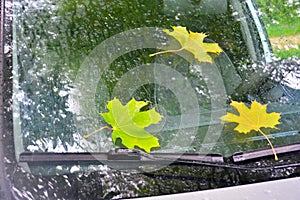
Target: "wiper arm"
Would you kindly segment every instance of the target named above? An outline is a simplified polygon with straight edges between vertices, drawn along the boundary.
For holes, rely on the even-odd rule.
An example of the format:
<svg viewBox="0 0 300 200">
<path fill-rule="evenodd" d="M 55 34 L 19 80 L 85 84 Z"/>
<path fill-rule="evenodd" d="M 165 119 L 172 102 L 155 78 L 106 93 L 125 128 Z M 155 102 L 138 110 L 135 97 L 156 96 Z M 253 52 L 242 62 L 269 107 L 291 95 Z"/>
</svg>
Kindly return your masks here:
<svg viewBox="0 0 300 200">
<path fill-rule="evenodd" d="M 273 154 L 271 150 L 258 150 L 249 152 L 237 153 L 230 157 L 233 163 L 226 163 L 223 156 L 218 154 L 209 154 L 205 155 L 199 154 L 188 154 L 166 153 L 158 153 L 148 154 L 138 150 L 116 149 L 106 153 L 43 153 L 25 152 L 20 154 L 19 162 L 25 162 L 31 165 L 40 166 L 44 165 L 49 166 L 49 165 L 88 164 L 92 164 L 101 165 L 105 164 L 116 169 L 129 169 L 136 168 L 147 165 L 171 165 L 169 164 L 181 165 L 214 167 L 232 169 L 257 171 L 261 171 L 279 169 L 290 167 L 299 167 L 300 163 L 291 163 L 261 167 L 243 165 L 242 162 L 257 158 L 262 158 L 268 156 L 272 156 Z M 278 147 L 276 147 L 277 154 L 289 153 L 290 152 L 300 151 L 300 142 L 299 144 L 295 144 Z"/>
<path fill-rule="evenodd" d="M 245 152 L 239 152 L 232 155 L 232 158 L 233 162 L 237 163 L 250 160 L 264 157 L 271 156 L 273 155 L 273 151 L 270 149 L 262 149 L 253 151 Z M 289 153 L 291 152 L 300 151 L 300 143 L 294 143 L 296 144 L 292 144 L 276 147 L 275 146 L 275 150 L 277 154 Z"/>
<path fill-rule="evenodd" d="M 137 150 L 121 149 L 117 149 L 110 151 L 108 154 L 108 159 L 111 160 L 127 160 L 128 157 L 135 156 L 137 160 L 139 160 L 143 162 L 147 162 L 166 161 L 173 161 L 177 160 L 184 161 L 192 161 L 213 162 L 224 162 L 223 156 L 219 154 L 199 154 L 193 153 L 195 154 L 186 153 L 180 154 L 182 153 L 153 153 L 149 154 L 142 151 Z"/>
<path fill-rule="evenodd" d="M 223 156 L 219 154 L 193 154 L 165 153 L 153 153 L 149 154 L 138 150 L 120 149 L 116 149 L 108 152 L 98 153 L 68 153 L 36 152 L 25 152 L 21 153 L 19 158 L 19 162 L 26 162 L 33 165 L 66 164 L 66 163 L 75 164 L 81 163 L 82 164 L 107 164 L 114 167 L 119 168 L 119 166 L 123 168 L 129 168 L 141 166 L 146 165 L 162 165 L 176 163 L 185 164 L 190 165 L 194 163 L 208 162 L 215 163 L 223 163 L 224 161 Z"/>
<path fill-rule="evenodd" d="M 167 165 L 171 164 L 180 165 L 194 165 L 212 167 L 216 167 L 245 170 L 253 170 L 257 171 L 262 170 L 269 170 L 289 167 L 293 165 L 295 167 L 300 166 L 300 163 L 265 167 L 248 167 L 243 165 L 242 162 L 262 158 L 269 156 L 273 156 L 273 153 L 271 149 L 265 149 L 246 152 L 241 152 L 233 154 L 229 159 L 233 162 L 231 164 L 224 161 L 224 157 L 219 154 L 192 154 L 186 153 L 182 154 L 178 153 L 153 153 L 149 154 L 138 150 L 120 149 L 116 149 L 108 152 L 98 153 L 69 153 L 33 152 L 24 152 L 20 154 L 19 162 L 25 162 L 31 165 L 46 165 L 83 164 L 91 164 L 102 165 L 104 164 L 117 169 L 125 169 L 136 168 L 147 165 Z M 299 151 L 300 153 L 300 143 L 297 143 L 278 147 L 275 147 L 277 154 L 281 154 Z"/>
</svg>

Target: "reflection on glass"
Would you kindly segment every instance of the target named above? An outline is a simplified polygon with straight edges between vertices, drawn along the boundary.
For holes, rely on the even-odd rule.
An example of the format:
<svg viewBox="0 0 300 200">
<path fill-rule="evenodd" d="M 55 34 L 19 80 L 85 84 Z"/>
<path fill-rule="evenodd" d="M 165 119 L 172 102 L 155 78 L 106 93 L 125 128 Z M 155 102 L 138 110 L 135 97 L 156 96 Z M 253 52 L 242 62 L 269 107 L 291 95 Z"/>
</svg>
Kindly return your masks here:
<svg viewBox="0 0 300 200">
<path fill-rule="evenodd" d="M 140 1 L 136 2 L 99 0 L 93 1 L 15 1 L 14 36 L 15 40 L 14 59 L 14 70 L 15 142 L 20 147 L 19 151 L 65 152 L 92 151 L 107 151 L 116 147 L 111 142 L 110 131 L 104 131 L 87 140 L 83 139 L 82 136 L 105 125 L 101 116 L 90 112 L 106 112 L 106 102 L 113 98 L 118 88 L 120 89 L 118 94 L 134 96 L 137 100 L 150 100 L 150 107 L 156 107 L 166 118 L 160 126 L 148 128 L 160 139 L 162 152 L 199 152 L 214 151 L 228 156 L 237 151 L 265 147 L 264 141 L 253 133 L 250 137 L 234 136 L 231 125 L 226 125 L 219 137 L 213 139 L 213 133 L 220 129 L 221 124 L 217 113 L 225 110 L 226 100 L 235 99 L 249 103 L 253 98 L 263 103 L 270 103 L 270 110 L 282 113 L 283 118 L 279 131 L 274 132 L 274 144 L 285 144 L 299 139 L 299 132 L 295 131 L 290 135 L 292 130 L 300 130 L 296 122 L 299 117 L 299 70 L 292 68 L 288 71 L 277 67 L 265 68 L 264 57 L 258 38 L 261 34 L 255 28 L 256 21 L 250 18 L 251 13 L 244 4 L 210 0 L 196 1 Z M 149 54 L 157 52 L 157 48 L 167 48 L 170 40 L 163 34 L 162 29 L 168 29 L 173 25 L 184 26 L 195 32 L 206 32 L 210 37 L 204 42 L 217 42 L 225 52 L 214 58 L 214 64 L 189 62 L 189 57 L 174 54 L 162 55 L 150 59 Z M 156 45 L 133 49 L 129 46 L 122 45 L 129 41 L 137 46 L 142 39 L 143 45 L 152 40 L 140 32 L 149 27 L 156 28 L 153 38 L 158 38 Z M 138 37 L 120 41 L 113 37 L 128 33 L 132 34 L 137 29 L 136 33 L 146 37 Z M 194 111 L 184 113 L 181 106 L 183 100 L 190 102 L 190 106 L 196 110 L 191 109 L 186 102 L 186 108 Z M 110 40 L 116 42 L 111 46 L 107 45 L 104 49 L 96 49 Z M 149 69 L 156 70 L 156 74 L 144 73 Z M 183 85 L 187 85 L 186 89 L 173 93 Z M 159 84 L 152 81 L 161 75 Z M 83 71 L 82 66 L 88 67 L 92 70 Z M 156 67 L 153 63 L 159 63 L 161 68 Z M 140 87 L 136 87 L 136 83 L 143 83 Z M 186 99 L 177 97 L 184 94 Z M 111 61 L 108 66 L 100 66 Z M 224 99 L 219 105 L 215 102 Z M 194 95 L 187 95 L 189 90 Z M 88 80 L 81 83 L 77 80 Z M 100 50 L 105 57 L 99 55 Z M 278 71 L 273 75 L 274 68 Z M 177 84 L 170 84 L 175 80 Z M 250 142 L 244 145 L 245 140 Z M 178 45 L 173 41 L 172 45 Z M 119 55 L 123 51 L 127 53 Z"/>
</svg>

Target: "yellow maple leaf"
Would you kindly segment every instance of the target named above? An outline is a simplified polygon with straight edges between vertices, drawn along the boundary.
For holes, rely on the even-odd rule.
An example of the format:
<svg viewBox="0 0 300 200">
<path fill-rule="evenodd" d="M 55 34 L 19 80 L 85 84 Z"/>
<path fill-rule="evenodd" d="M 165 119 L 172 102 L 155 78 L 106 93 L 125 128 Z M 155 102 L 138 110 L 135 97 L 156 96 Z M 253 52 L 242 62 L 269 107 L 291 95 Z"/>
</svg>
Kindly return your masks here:
<svg viewBox="0 0 300 200">
<path fill-rule="evenodd" d="M 222 52 L 222 50 L 217 43 L 204 43 L 204 37 L 205 39 L 208 35 L 204 33 L 200 33 L 189 31 L 187 31 L 186 27 L 178 26 L 172 26 L 173 30 L 174 31 L 164 30 L 164 32 L 173 37 L 181 44 L 181 48 L 177 50 L 168 50 L 159 52 L 152 54 L 149 56 L 153 56 L 164 53 L 175 52 L 175 53 L 184 50 L 186 50 L 192 53 L 196 59 L 200 62 L 207 62 L 212 63 L 212 57 L 207 53 L 214 53 L 218 55 Z"/>
<path fill-rule="evenodd" d="M 227 113 L 225 116 L 221 117 L 222 120 L 230 122 L 234 122 L 238 123 L 238 126 L 234 129 L 242 133 L 247 133 L 251 131 L 252 130 L 259 131 L 260 127 L 271 128 L 278 128 L 275 126 L 281 123 L 278 121 L 280 118 L 280 114 L 275 112 L 269 113 L 266 112 L 267 105 L 263 105 L 257 102 L 258 101 L 253 101 L 250 108 L 247 107 L 244 103 L 240 102 L 232 101 L 230 105 L 234 107 L 240 114 L 241 115 L 236 115 L 232 113 Z"/>
<path fill-rule="evenodd" d="M 275 160 L 278 160 L 276 153 L 273 146 L 271 142 L 264 132 L 261 129 L 262 127 L 267 128 L 274 128 L 279 129 L 275 126 L 281 123 L 279 121 L 280 117 L 280 113 L 273 112 L 271 113 L 267 113 L 266 108 L 267 110 L 267 105 L 263 105 L 257 102 L 258 101 L 253 101 L 250 108 L 247 107 L 244 103 L 240 102 L 232 101 L 230 105 L 236 109 L 239 113 L 239 115 L 236 115 L 232 113 L 228 113 L 224 116 L 221 117 L 221 120 L 225 121 L 238 123 L 238 124 L 234 129 L 241 133 L 245 133 L 246 134 L 252 130 L 258 131 L 266 138 L 270 145 L 272 149 L 275 156 Z"/>
</svg>

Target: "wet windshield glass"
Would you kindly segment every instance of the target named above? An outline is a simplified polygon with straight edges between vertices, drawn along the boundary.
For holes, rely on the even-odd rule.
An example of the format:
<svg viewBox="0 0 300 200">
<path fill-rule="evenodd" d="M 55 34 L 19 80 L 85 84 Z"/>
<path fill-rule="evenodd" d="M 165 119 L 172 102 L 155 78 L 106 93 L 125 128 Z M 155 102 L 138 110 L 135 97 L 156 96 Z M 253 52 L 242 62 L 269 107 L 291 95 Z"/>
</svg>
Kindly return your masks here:
<svg viewBox="0 0 300 200">
<path fill-rule="evenodd" d="M 162 0 L 144 1 L 105 0 L 83 1 L 51 0 L 35 1 L 14 1 L 13 37 L 14 41 L 13 62 L 14 104 L 14 134 L 17 155 L 23 151 L 42 152 L 106 152 L 117 147 L 123 147 L 119 137 L 114 145 L 111 138 L 112 131 L 106 129 L 88 138 L 83 136 L 107 125 L 100 113 L 107 112 L 107 103 L 116 97 L 125 105 L 133 97 L 139 101 L 150 101 L 145 110 L 153 108 L 164 117 L 158 124 L 149 126 L 145 129 L 159 139 L 160 147 L 152 149 L 153 152 L 192 153 L 219 153 L 225 156 L 231 155 L 235 152 L 266 148 L 268 144 L 264 136 L 255 131 L 245 135 L 233 130 L 236 124 L 222 122 L 220 118 L 228 111 L 236 112 L 228 107 L 231 100 L 243 102 L 249 106 L 253 100 L 268 105 L 268 112 L 282 113 L 278 129 L 265 129 L 264 132 L 269 135 L 274 146 L 299 142 L 300 90 L 299 61 L 294 61 L 284 66 L 276 66 L 271 63 L 271 46 L 265 41 L 268 37 L 253 7 L 245 2 L 221 0 L 181 1 Z M 212 52 L 208 53 L 214 62 L 198 62 L 190 52 L 168 53 L 150 57 L 149 55 L 167 49 L 180 49 L 180 44 L 165 33 L 165 29 L 172 31 L 174 26 L 182 26 L 193 32 L 206 33 L 205 43 L 217 43 L 223 51 L 218 55 Z"/>
<path fill-rule="evenodd" d="M 259 182 L 273 183 L 284 182 L 300 175 L 299 105 L 299 28 L 299 1 L 279 1 L 257 0 L 257 4 L 251 0 L 142 0 L 138 1 L 122 0 L 6 0 L 1 2 L 1 33 L 0 80 L 1 112 L 0 127 L 0 196 L 4 199 L 55 199 L 119 199 L 182 193 L 214 189 L 214 195 L 232 186 L 259 187 Z M 279 193 L 275 186 L 262 191 L 267 196 Z M 271 144 L 275 147 L 278 158 L 277 162 L 271 148 Z M 254 193 L 246 193 L 244 198 L 252 197 Z M 247 109 L 255 107 L 252 113 Z M 267 110 L 259 105 L 267 105 Z"/>
</svg>

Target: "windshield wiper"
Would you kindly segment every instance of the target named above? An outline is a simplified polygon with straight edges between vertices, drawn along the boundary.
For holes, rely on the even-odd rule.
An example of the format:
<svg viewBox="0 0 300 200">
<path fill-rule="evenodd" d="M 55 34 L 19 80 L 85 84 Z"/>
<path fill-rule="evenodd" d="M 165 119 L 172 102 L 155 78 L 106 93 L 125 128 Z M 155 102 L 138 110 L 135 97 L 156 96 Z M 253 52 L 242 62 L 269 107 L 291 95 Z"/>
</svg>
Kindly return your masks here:
<svg viewBox="0 0 300 200">
<path fill-rule="evenodd" d="M 264 157 L 271 156 L 273 155 L 273 153 L 272 149 L 259 149 L 261 150 L 257 150 L 246 152 L 239 152 L 232 155 L 232 159 L 234 163 L 237 163 L 247 161 Z M 276 147 L 275 148 L 276 153 L 279 154 L 288 153 L 298 151 L 300 151 L 300 143 L 295 143 L 297 144 L 292 144 Z"/>
<path fill-rule="evenodd" d="M 25 162 L 31 165 L 47 165 L 70 164 L 95 164 L 97 165 L 102 164 L 110 166 L 114 168 L 123 169 L 135 168 L 147 165 L 195 165 L 212 167 L 216 167 L 249 170 L 262 170 L 280 168 L 284 168 L 288 165 L 282 165 L 266 167 L 247 167 L 242 165 L 243 162 L 266 157 L 274 155 L 271 149 L 264 149 L 246 152 L 242 152 L 236 153 L 225 159 L 221 154 L 216 154 L 172 153 L 153 153 L 149 154 L 139 150 L 119 149 L 115 149 L 108 152 L 96 153 L 69 153 L 35 152 L 24 152 L 20 154 L 19 162 Z M 292 144 L 283 146 L 275 147 L 275 149 L 278 155 L 293 152 L 300 152 L 300 142 L 295 144 Z M 292 165 L 295 166 L 300 166 L 300 163 Z M 227 163 L 230 159 L 232 161 Z"/>
<path fill-rule="evenodd" d="M 21 153 L 19 158 L 19 162 L 25 162 L 33 165 L 66 164 L 66 163 L 73 164 L 106 164 L 118 168 L 120 167 L 125 168 L 131 168 L 146 165 L 163 165 L 177 163 L 185 164 L 202 163 L 223 163 L 224 161 L 223 156 L 219 154 L 191 154 L 183 153 L 185 154 L 175 153 L 153 153 L 149 154 L 139 150 L 121 149 L 115 149 L 108 152 L 98 153 L 69 153 L 35 152 L 25 152 Z"/>
</svg>

